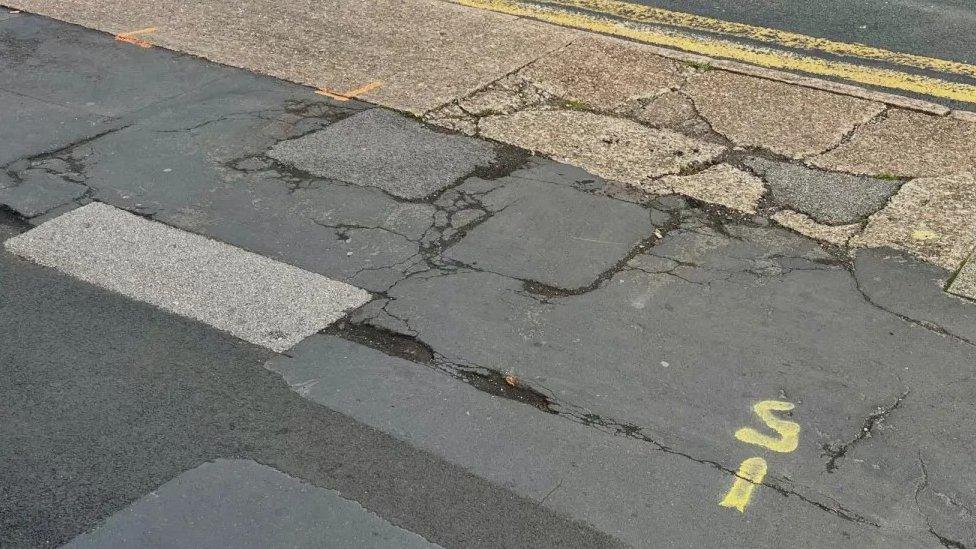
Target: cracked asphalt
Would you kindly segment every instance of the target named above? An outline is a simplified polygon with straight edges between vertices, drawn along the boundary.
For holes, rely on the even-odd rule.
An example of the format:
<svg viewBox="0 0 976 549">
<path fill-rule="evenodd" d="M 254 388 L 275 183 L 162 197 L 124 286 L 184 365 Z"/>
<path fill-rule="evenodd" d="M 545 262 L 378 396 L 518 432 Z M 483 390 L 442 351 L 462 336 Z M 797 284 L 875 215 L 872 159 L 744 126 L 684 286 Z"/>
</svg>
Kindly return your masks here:
<svg viewBox="0 0 976 549">
<path fill-rule="evenodd" d="M 737 165 L 720 174 L 762 207 L 751 210 L 631 187 L 514 146 L 454 132 L 359 101 L 335 101 L 304 87 L 165 50 L 122 43 L 107 35 L 29 14 L 0 15 L 0 237 L 5 241 L 93 202 L 369 291 L 370 301 L 282 353 L 241 340 L 190 314 L 182 316 L 111 291 L 110 274 L 81 281 L 69 267 L 98 259 L 75 254 L 63 269 L 33 264 L 18 245 L 0 250 L 0 546 L 82 546 L 239 546 L 646 547 L 976 547 L 976 398 L 976 302 L 943 291 L 954 273 L 892 248 L 848 250 L 787 230 L 769 219 L 766 205 L 790 205 L 829 225 L 863 221 L 898 193 L 904 181 L 822 172 L 795 162 L 689 145 L 689 155 L 722 155 Z M 743 474 L 739 464 L 758 456 L 767 464 L 760 479 Z M 741 482 L 750 491 L 738 508 L 723 503 Z M 716 174 L 690 164 L 659 174 Z M 791 405 L 765 418 L 758 404 L 770 401 Z M 133 262 L 132 273 L 153 270 L 152 262 Z M 239 274 L 224 267 L 229 289 Z M 576 149 L 599 163 L 600 153 Z"/>
</svg>

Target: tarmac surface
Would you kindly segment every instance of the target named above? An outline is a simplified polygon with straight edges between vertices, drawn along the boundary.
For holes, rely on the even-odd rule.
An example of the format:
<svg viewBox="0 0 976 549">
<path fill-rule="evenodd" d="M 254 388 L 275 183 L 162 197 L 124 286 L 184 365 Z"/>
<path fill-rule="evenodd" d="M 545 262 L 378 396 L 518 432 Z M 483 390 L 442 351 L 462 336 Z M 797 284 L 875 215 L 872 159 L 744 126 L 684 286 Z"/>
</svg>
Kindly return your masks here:
<svg viewBox="0 0 976 549">
<path fill-rule="evenodd" d="M 976 545 L 976 481 L 970 443 L 976 436 L 976 302 L 942 290 L 960 273 L 888 246 L 849 250 L 804 236 L 771 220 L 767 201 L 798 208 L 824 223 L 864 222 L 886 204 L 939 178 L 883 178 L 818 171 L 786 155 L 723 156 L 728 142 L 672 138 L 690 154 L 714 154 L 729 162 L 690 173 L 670 156 L 659 175 L 683 194 L 651 193 L 507 144 L 453 132 L 359 101 L 333 99 L 301 86 L 27 14 L 0 18 L 1 72 L 28 76 L 3 81 L 0 153 L 0 407 L 0 521 L 2 546 L 130 546 L 138 540 L 163 546 L 216 546 L 232 538 L 265 545 L 319 546 L 341 538 L 355 545 L 471 547 L 749 546 L 970 547 Z M 272 288 L 281 276 L 298 287 L 360 288 L 370 302 L 321 319 L 321 301 L 255 298 L 254 283 Z M 274 346 L 229 329 L 234 314 L 196 314 L 240 303 L 250 323 L 274 330 L 274 315 L 315 316 L 314 334 Z M 691 197 L 716 181 L 742 187 L 730 206 Z M 661 143 L 670 133 L 636 128 L 634 142 Z M 111 279 L 116 272 L 137 280 L 166 279 L 132 289 Z M 492 114 L 501 133 L 516 126 L 505 114 Z M 602 170 L 600 154 L 576 147 Z M 218 272 L 228 280 L 196 289 Z M 854 104 L 858 117 L 875 106 Z"/>
<path fill-rule="evenodd" d="M 753 0 L 744 2 L 720 0 L 695 0 L 678 2 L 671 0 L 625 0 L 633 3 L 792 32 L 844 42 L 864 44 L 889 50 L 969 63 L 976 63 L 976 11 L 971 3 L 964 0 L 868 0 L 852 2 L 841 0 L 826 0 L 815 2 L 795 2 L 788 0 Z"/>
</svg>

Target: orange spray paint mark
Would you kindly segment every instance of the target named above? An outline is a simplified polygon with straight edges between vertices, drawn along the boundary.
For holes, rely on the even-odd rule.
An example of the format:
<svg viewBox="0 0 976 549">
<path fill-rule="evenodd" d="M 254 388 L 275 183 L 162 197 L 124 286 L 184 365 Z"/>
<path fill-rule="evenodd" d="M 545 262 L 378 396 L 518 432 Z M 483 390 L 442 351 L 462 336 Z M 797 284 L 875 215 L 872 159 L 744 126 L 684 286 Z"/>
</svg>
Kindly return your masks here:
<svg viewBox="0 0 976 549">
<path fill-rule="evenodd" d="M 133 44 L 145 48 L 150 48 L 153 44 L 145 40 L 135 37 L 138 35 L 143 34 L 147 34 L 155 32 L 155 27 L 151 27 L 118 34 L 115 35 L 115 39 L 119 41 Z"/>
<path fill-rule="evenodd" d="M 372 82 L 370 83 L 355 89 L 344 92 L 340 92 L 326 88 L 317 88 L 315 93 L 331 98 L 335 100 L 344 102 L 383 86 L 381 82 Z"/>
</svg>

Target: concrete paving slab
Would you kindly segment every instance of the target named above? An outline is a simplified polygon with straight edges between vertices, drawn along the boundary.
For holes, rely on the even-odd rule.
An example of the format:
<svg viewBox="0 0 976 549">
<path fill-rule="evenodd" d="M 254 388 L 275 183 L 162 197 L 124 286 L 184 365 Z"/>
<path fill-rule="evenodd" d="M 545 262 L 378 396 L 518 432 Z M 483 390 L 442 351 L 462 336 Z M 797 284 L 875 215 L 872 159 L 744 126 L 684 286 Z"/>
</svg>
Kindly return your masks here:
<svg viewBox="0 0 976 549">
<path fill-rule="evenodd" d="M 972 260 L 972 254 L 956 275 L 948 289 L 949 292 L 959 296 L 971 299 L 976 300 L 976 261 Z"/>
<path fill-rule="evenodd" d="M 856 234 L 860 232 L 862 228 L 861 224 L 838 225 L 826 225 L 819 223 L 803 213 L 787 210 L 780 210 L 769 216 L 772 220 L 787 228 L 814 239 L 842 247 L 847 245 L 848 241 Z"/>
<path fill-rule="evenodd" d="M 901 181 L 885 180 L 812 170 L 799 165 L 751 157 L 744 161 L 745 165 L 762 177 L 770 189 L 770 203 L 786 207 L 807 215 L 817 222 L 830 225 L 841 225 L 859 222 L 882 208 L 901 185 Z"/>
<path fill-rule="evenodd" d="M 180 0 L 137 0 L 120 11 L 113 0 L 10 0 L 10 5 L 115 34 L 150 27 L 157 29 L 147 39 L 153 43 L 222 63 L 342 93 L 375 82 L 383 85 L 360 96 L 396 109 L 420 114 L 469 93 L 570 42 L 575 32 L 505 15 L 429 0 L 334 0 L 283 4 L 267 0 L 248 4 L 247 17 L 242 17 L 237 1 L 221 0 L 190 8 Z"/>
<path fill-rule="evenodd" d="M 197 319 L 248 341 L 276 351 L 286 350 L 308 335 L 324 328 L 352 309 L 369 300 L 369 294 L 363 290 L 196 235 L 153 222 L 101 203 L 93 203 L 54 219 L 26 233 L 5 241 L 5 247 L 13 253 L 89 282 L 190 318 Z"/>
<path fill-rule="evenodd" d="M 394 526 L 353 501 L 343 498 L 335 491 L 317 487 L 250 460 L 230 460 L 220 459 L 183 473 L 114 515 L 93 531 L 77 537 L 63 547 L 73 549 L 141 546 L 161 548 L 214 547 L 260 548 L 275 547 L 311 548 L 324 546 L 378 548 L 432 548 L 439 547 L 410 532 Z"/>
<path fill-rule="evenodd" d="M 844 136 L 861 124 L 871 119 L 883 111 L 884 105 L 850 97 L 717 70 L 708 70 L 692 78 L 682 91 L 692 98 L 699 113 L 706 119 L 713 129 L 742 147 L 760 147 L 788 157 L 800 158 L 821 153 L 839 144 Z"/>
<path fill-rule="evenodd" d="M 44 170 L 32 169 L 19 174 L 22 180 L 16 185 L 0 190 L 0 203 L 10 208 L 25 217 L 34 217 L 71 202 L 83 196 L 89 190 L 87 186 L 67 180 L 57 175 Z"/>
<path fill-rule="evenodd" d="M 936 117 L 900 109 L 890 109 L 884 118 L 865 125 L 857 130 L 849 141 L 821 156 L 811 159 L 810 163 L 821 168 L 859 174 L 904 177 L 930 177 L 968 171 L 976 171 L 976 124 L 950 117 Z"/>
<path fill-rule="evenodd" d="M 755 213 L 759 202 L 766 190 L 762 180 L 749 173 L 725 164 L 719 164 L 693 175 L 679 176 L 669 176 L 637 186 L 656 194 L 677 193 L 708 203 L 717 204 L 745 213 Z"/>
<path fill-rule="evenodd" d="M 567 290 L 584 288 L 596 282 L 601 274 L 625 259 L 638 244 L 654 234 L 654 228 L 645 209 L 637 205 L 609 198 L 593 196 L 568 187 L 539 181 L 504 178 L 495 182 L 507 188 L 489 194 L 485 199 L 496 212 L 486 221 L 477 226 L 444 253 L 448 258 L 482 269 Z"/>
<path fill-rule="evenodd" d="M 443 189 L 480 168 L 487 168 L 496 161 L 495 149 L 489 142 L 434 132 L 416 121 L 386 110 L 371 109 L 331 125 L 324 129 L 293 140 L 280 142 L 268 152 L 269 156 L 294 168 L 322 177 L 362 186 L 375 186 L 395 196 L 410 199 L 421 199 Z"/>
<path fill-rule="evenodd" d="M 724 147 L 684 136 L 670 130 L 650 128 L 629 120 L 574 110 L 527 110 L 508 115 L 489 116 L 482 119 L 479 125 L 481 136 L 509 143 L 550 156 L 560 161 L 579 166 L 599 176 L 633 185 L 644 183 L 647 179 L 678 173 L 693 166 L 710 162 L 724 152 Z"/>
<path fill-rule="evenodd" d="M 642 99 L 654 97 L 684 84 L 684 76 L 681 66 L 674 61 L 649 53 L 638 44 L 617 39 L 581 33 L 571 44 L 536 61 L 517 73 L 517 77 L 527 81 L 551 96 L 599 111 L 614 111 L 629 103 Z"/>
<path fill-rule="evenodd" d="M 701 547 L 740 544 L 747 546 L 773 546 L 786 539 L 801 545 L 851 541 L 870 545 L 901 542 L 898 538 L 867 525 L 854 524 L 793 497 L 784 497 L 768 487 L 760 486 L 747 518 L 717 504 L 733 476 L 687 455 L 659 451 L 655 445 L 573 422 L 565 416 L 544 413 L 523 403 L 486 394 L 428 366 L 403 360 L 334 336 L 316 335 L 302 342 L 290 357 L 275 358 L 266 366 L 282 375 L 295 391 L 310 400 L 346 414 L 413 445 L 427 449 L 499 485 L 503 485 L 559 513 L 590 524 L 634 546 L 647 546 L 650 540 L 671 547 Z M 687 528 L 687 519 L 710 524 L 710 528 Z"/>
<path fill-rule="evenodd" d="M 886 207 L 870 217 L 863 233 L 851 240 L 851 245 L 861 247 L 880 247 L 889 246 L 908 251 L 921 258 L 952 271 L 958 269 L 976 246 L 976 176 L 972 173 L 961 173 L 948 176 L 916 179 L 904 184 Z"/>
</svg>

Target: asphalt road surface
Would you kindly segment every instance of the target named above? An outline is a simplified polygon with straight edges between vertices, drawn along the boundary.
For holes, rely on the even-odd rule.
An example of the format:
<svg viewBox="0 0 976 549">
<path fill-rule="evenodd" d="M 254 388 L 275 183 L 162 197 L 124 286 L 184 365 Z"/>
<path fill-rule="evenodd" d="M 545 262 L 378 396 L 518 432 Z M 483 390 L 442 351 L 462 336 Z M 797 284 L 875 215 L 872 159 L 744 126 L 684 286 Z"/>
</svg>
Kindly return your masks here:
<svg viewBox="0 0 976 549">
<path fill-rule="evenodd" d="M 799 2 L 791 0 L 692 0 L 684 1 L 662 0 L 627 0 L 633 3 L 742 23 L 788 31 L 848 43 L 861 43 L 888 50 L 968 63 L 976 63 L 976 4 L 968 0 L 821 0 L 810 2 Z"/>
<path fill-rule="evenodd" d="M 2 15 L 0 28 L 0 326 L 0 545 L 100 547 L 344 546 L 393 547 L 970 547 L 976 545 L 976 467 L 971 457 L 976 431 L 976 304 L 941 291 L 949 273 L 889 250 L 860 251 L 855 260 L 757 216 L 742 216 L 673 196 L 642 198 L 586 172 L 500 144 L 431 129 L 411 118 L 355 101 L 336 102 L 302 87 L 23 13 Z M 872 211 L 866 206 L 846 213 L 860 221 Z"/>
</svg>

